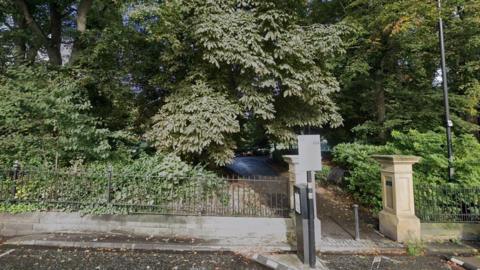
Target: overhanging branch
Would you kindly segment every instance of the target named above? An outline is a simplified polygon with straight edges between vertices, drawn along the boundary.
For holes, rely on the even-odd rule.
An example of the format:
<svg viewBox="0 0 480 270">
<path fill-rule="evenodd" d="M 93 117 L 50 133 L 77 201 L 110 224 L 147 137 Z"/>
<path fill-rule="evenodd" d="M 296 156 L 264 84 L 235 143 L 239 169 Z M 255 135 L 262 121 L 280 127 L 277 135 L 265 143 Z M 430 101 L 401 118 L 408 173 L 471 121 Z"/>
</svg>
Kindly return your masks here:
<svg viewBox="0 0 480 270">
<path fill-rule="evenodd" d="M 48 46 L 49 44 L 49 40 L 47 36 L 41 29 L 31 14 L 29 8 L 27 4 L 24 0 L 15 0 L 16 5 L 17 5 L 24 17 L 26 22 L 26 25 L 40 38 L 42 42 Z"/>
</svg>

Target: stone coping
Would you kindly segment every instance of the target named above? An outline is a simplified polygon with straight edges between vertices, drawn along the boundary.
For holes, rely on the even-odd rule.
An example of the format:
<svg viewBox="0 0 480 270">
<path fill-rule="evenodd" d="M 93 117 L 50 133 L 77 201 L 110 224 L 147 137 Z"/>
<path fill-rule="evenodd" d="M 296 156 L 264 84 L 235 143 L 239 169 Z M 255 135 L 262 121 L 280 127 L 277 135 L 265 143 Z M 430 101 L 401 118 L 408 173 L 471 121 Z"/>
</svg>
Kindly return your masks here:
<svg viewBox="0 0 480 270">
<path fill-rule="evenodd" d="M 420 161 L 422 157 L 407 155 L 372 155 L 371 157 L 379 162 L 399 163 L 416 163 Z"/>
</svg>

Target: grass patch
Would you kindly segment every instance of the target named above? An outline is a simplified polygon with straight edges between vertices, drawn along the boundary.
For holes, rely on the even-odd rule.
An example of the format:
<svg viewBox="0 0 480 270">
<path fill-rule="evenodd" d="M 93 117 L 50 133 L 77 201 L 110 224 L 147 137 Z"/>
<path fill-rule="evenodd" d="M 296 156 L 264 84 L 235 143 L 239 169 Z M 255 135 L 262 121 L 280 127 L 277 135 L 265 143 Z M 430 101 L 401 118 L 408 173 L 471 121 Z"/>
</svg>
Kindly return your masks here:
<svg viewBox="0 0 480 270">
<path fill-rule="evenodd" d="M 420 256 L 424 254 L 425 250 L 425 243 L 421 241 L 410 241 L 409 243 L 408 241 L 406 245 L 407 253 L 410 256 Z"/>
</svg>

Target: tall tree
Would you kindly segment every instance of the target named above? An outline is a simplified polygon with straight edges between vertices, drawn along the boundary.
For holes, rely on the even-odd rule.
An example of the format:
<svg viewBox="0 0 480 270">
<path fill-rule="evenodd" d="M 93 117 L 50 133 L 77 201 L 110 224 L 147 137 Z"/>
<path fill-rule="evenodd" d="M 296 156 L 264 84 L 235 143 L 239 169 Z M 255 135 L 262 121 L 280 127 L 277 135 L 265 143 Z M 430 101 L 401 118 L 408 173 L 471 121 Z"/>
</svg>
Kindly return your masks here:
<svg viewBox="0 0 480 270">
<path fill-rule="evenodd" d="M 26 47 L 28 42 L 33 44 L 34 40 L 38 42 L 47 52 L 49 63 L 55 65 L 62 65 L 62 59 L 61 48 L 62 42 L 68 41 L 71 37 L 66 37 L 62 34 L 67 33 L 63 28 L 64 22 L 76 12 L 76 24 L 73 45 L 74 50 L 71 56 L 75 57 L 80 47 L 81 37 L 85 32 L 87 24 L 87 16 L 92 5 L 93 0 L 80 0 L 77 5 L 76 1 L 49 1 L 51 0 L 39 1 L 15 0 L 15 4 L 18 10 L 18 14 L 12 14 L 16 25 L 19 30 L 24 30 L 28 28 L 32 34 L 32 38 L 29 40 L 22 39 L 17 41 L 20 47 Z"/>
<path fill-rule="evenodd" d="M 109 152 L 124 142 L 131 143 L 138 139 L 124 135 L 137 131 L 132 127 L 138 115 L 135 105 L 136 98 L 132 89 L 136 82 L 129 77 L 134 57 L 136 39 L 132 30 L 125 26 L 123 19 L 125 1 L 68 1 L 27 0 L 23 1 L 0 1 L 1 12 L 0 17 L 0 68 L 2 72 L 3 92 L 13 97 L 3 97 L 10 107 L 15 105 L 38 109 L 37 103 L 51 103 L 53 107 L 62 105 L 68 108 L 70 114 L 78 120 L 78 125 L 87 135 L 92 130 L 101 130 L 108 134 L 108 139 L 102 140 L 102 146 L 96 145 L 93 137 L 89 149 L 82 143 L 81 152 L 78 148 L 69 155 L 65 150 L 60 157 L 63 161 L 80 156 L 82 151 L 89 160 L 103 156 L 91 154 L 94 149 L 108 149 L 103 155 L 110 156 Z M 33 144 L 26 143 L 33 137 L 23 132 L 7 132 L 11 127 L 2 122 L 0 126 L 0 136 L 15 134 L 14 142 L 25 141 L 25 152 L 39 153 Z M 47 126 L 43 128 L 36 126 L 31 131 L 41 142 L 45 138 L 58 138 L 58 134 Z M 60 123 L 64 115 L 60 113 L 46 113 L 38 115 L 39 121 L 31 119 L 35 124 L 42 121 Z M 19 115 L 13 110 L 3 110 L 5 118 L 14 118 Z M 77 133 L 65 132 L 63 140 L 75 140 Z M 77 103 L 76 96 L 85 99 L 80 107 Z M 56 88 L 65 90 L 69 86 L 64 96 L 60 95 Z M 52 146 L 42 149 L 63 152 Z M 51 152 L 43 157 L 51 157 Z M 92 120 L 82 122 L 83 118 Z M 32 76 L 36 71 L 39 75 Z"/>
<path fill-rule="evenodd" d="M 413 128 L 426 131 L 443 125 L 443 107 L 439 81 L 440 56 L 438 46 L 437 24 L 439 15 L 435 1 L 423 1 L 411 0 L 407 1 L 359 0 L 336 0 L 327 2 L 321 1 L 313 1 L 310 19 L 314 21 L 341 21 L 350 25 L 356 29 L 356 38 L 353 38 L 346 55 L 337 62 L 337 73 L 340 77 L 342 91 L 337 96 L 337 101 L 345 118 L 345 131 L 354 130 L 347 137 L 352 140 L 353 136 L 375 142 L 385 142 L 388 132 L 394 129 L 406 130 Z M 476 70 L 478 51 L 478 43 L 474 37 L 478 34 L 478 1 L 447 1 L 442 14 L 446 24 L 448 63 L 453 116 L 456 132 L 473 132 L 479 128 L 471 118 L 475 118 L 479 92 L 476 86 L 479 72 L 465 72 Z M 325 14 L 333 9 L 336 16 L 317 18 L 317 14 Z M 457 46 L 458 41 L 471 46 Z"/>
<path fill-rule="evenodd" d="M 137 6 L 131 15 L 147 29 L 149 38 L 154 39 L 164 52 L 159 61 L 159 70 L 156 80 L 158 86 L 168 90 L 169 97 L 164 108 L 175 108 L 175 104 L 186 97 L 184 89 L 190 85 L 195 85 L 197 95 L 191 98 L 190 109 L 161 109 L 155 117 L 150 137 L 160 150 L 174 151 L 188 157 L 202 157 L 219 165 L 226 164 L 232 157 L 235 146 L 234 135 L 242 118 L 253 118 L 264 127 L 271 140 L 278 142 L 292 142 L 295 138 L 295 130 L 302 127 L 339 126 L 343 120 L 330 96 L 339 89 L 337 81 L 330 71 L 330 61 L 343 50 L 341 36 L 344 32 L 343 26 L 327 26 L 319 24 L 306 24 L 301 15 L 307 8 L 303 1 L 240 1 L 234 0 L 212 1 L 186 1 L 178 0 L 166 2 L 159 6 L 155 4 Z M 170 121 L 172 114 L 178 114 L 174 125 Z M 176 139 L 165 140 L 171 136 Z"/>
</svg>

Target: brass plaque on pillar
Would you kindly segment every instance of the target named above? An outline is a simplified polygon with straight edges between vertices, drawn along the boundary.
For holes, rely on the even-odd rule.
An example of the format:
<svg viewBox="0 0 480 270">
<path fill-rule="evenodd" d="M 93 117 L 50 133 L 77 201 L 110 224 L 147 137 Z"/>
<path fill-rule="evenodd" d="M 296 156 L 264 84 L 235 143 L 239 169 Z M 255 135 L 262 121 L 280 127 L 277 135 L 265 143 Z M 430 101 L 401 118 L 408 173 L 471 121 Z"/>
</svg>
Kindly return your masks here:
<svg viewBox="0 0 480 270">
<path fill-rule="evenodd" d="M 393 179 L 390 177 L 386 177 L 385 181 L 386 195 L 386 206 L 389 208 L 393 209 Z"/>
</svg>

